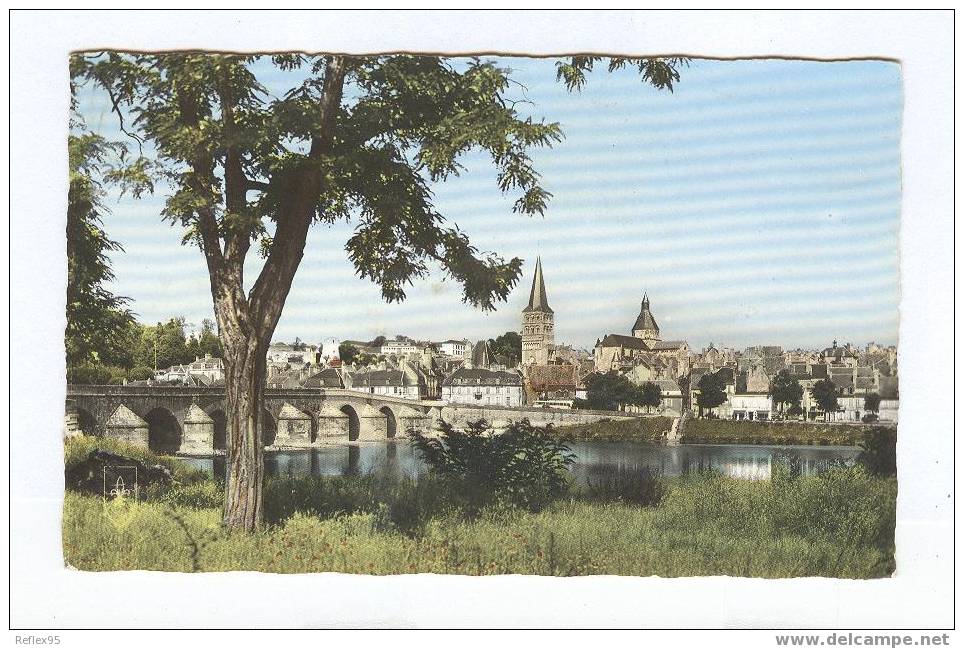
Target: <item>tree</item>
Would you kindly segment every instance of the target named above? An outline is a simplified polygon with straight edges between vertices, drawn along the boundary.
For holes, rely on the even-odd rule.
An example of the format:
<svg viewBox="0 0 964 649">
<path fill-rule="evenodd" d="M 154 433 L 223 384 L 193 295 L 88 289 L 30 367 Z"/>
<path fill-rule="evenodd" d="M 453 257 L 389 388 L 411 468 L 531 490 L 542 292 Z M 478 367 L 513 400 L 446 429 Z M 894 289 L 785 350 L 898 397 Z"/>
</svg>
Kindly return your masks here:
<svg viewBox="0 0 964 649">
<path fill-rule="evenodd" d="M 639 405 L 646 406 L 648 411 L 654 407 L 658 407 L 662 401 L 662 393 L 660 388 L 657 384 L 647 381 L 638 388 L 639 393 L 638 398 Z"/>
<path fill-rule="evenodd" d="M 354 345 L 347 343 L 340 343 L 338 348 L 339 352 L 339 358 L 343 364 L 353 364 L 358 356 L 359 354 L 359 349 Z"/>
<path fill-rule="evenodd" d="M 727 398 L 726 391 L 726 383 L 724 378 L 719 372 L 703 374 L 698 383 L 699 394 L 697 396 L 697 404 L 699 408 L 699 414 L 702 418 L 704 408 L 712 410 L 725 402 Z"/>
<path fill-rule="evenodd" d="M 345 247 L 358 275 L 376 283 L 387 302 L 404 300 L 406 285 L 428 274 L 430 260 L 462 286 L 464 301 L 487 311 L 506 298 L 519 279 L 523 260 L 479 252 L 460 229 L 450 226 L 434 207 L 430 184 L 460 173 L 462 156 L 472 150 L 487 153 L 495 167 L 499 190 L 518 194 L 512 210 L 526 215 L 544 214 L 550 195 L 542 186 L 528 151 L 549 146 L 563 139 L 559 124 L 525 118 L 514 106 L 526 97 L 510 82 L 509 71 L 479 57 L 457 62 L 435 56 L 385 55 L 366 57 L 288 54 L 269 57 L 182 52 L 151 54 L 108 52 L 72 56 L 71 73 L 77 83 L 95 82 L 107 92 L 123 128 L 154 146 L 159 172 L 173 186 L 162 216 L 186 228 L 185 242 L 199 247 L 205 258 L 226 368 L 227 458 L 224 524 L 251 530 L 262 523 L 263 437 L 259 422 L 263 407 L 267 349 L 304 252 L 309 227 L 316 222 L 354 221 L 357 225 Z M 671 90 L 684 59 L 618 59 L 609 60 L 609 70 L 635 65 L 646 84 Z M 558 62 L 557 77 L 571 90 L 581 88 L 598 57 L 581 56 Z M 256 76 L 268 64 L 291 83 L 287 92 L 271 96 Z M 253 242 L 265 259 L 261 272 L 247 291 L 243 281 L 244 262 Z"/>
<path fill-rule="evenodd" d="M 799 406 L 803 396 L 803 389 L 798 380 L 792 376 L 788 370 L 784 369 L 779 371 L 772 381 L 770 387 L 770 395 L 775 403 L 779 404 L 781 412 L 784 412 L 785 408 L 795 405 Z"/>
<path fill-rule="evenodd" d="M 812 395 L 818 406 L 823 413 L 826 421 L 828 414 L 839 410 L 836 386 L 828 379 L 822 379 L 813 385 L 812 391 Z"/>
<path fill-rule="evenodd" d="M 636 386 L 629 381 L 626 377 L 613 371 L 604 374 L 600 373 L 593 374 L 586 380 L 587 396 L 586 401 L 590 409 L 605 410 L 619 410 L 621 406 L 638 403 L 639 393 Z"/>
<path fill-rule="evenodd" d="M 514 331 L 508 331 L 494 339 L 489 340 L 490 347 L 493 353 L 502 364 L 508 367 L 512 367 L 517 366 L 521 359 L 522 341 L 520 334 Z"/>
<path fill-rule="evenodd" d="M 386 341 L 386 337 L 383 335 L 379 335 L 374 338 L 369 344 L 368 346 L 374 348 L 380 348 Z"/>
<path fill-rule="evenodd" d="M 868 393 L 864 399 L 864 409 L 870 411 L 876 415 L 879 411 L 881 400 L 880 394 L 876 393 Z"/>
<path fill-rule="evenodd" d="M 158 323 L 154 326 L 143 327 L 140 338 L 137 342 L 134 351 L 134 359 L 135 365 L 157 369 L 163 369 L 175 365 L 187 363 L 194 360 L 194 356 L 188 346 L 188 342 L 184 332 L 185 322 L 183 318 L 173 318 L 165 323 Z"/>
<path fill-rule="evenodd" d="M 105 285 L 115 278 L 110 266 L 109 253 L 123 251 L 121 245 L 107 236 L 103 229 L 101 220 L 103 189 L 98 178 L 109 161 L 121 148 L 94 134 L 68 135 L 69 179 L 66 232 L 68 269 L 65 341 L 68 366 L 105 361 L 104 356 L 116 356 L 123 348 L 123 336 L 134 318 L 127 307 L 129 298 L 114 295 Z"/>
</svg>

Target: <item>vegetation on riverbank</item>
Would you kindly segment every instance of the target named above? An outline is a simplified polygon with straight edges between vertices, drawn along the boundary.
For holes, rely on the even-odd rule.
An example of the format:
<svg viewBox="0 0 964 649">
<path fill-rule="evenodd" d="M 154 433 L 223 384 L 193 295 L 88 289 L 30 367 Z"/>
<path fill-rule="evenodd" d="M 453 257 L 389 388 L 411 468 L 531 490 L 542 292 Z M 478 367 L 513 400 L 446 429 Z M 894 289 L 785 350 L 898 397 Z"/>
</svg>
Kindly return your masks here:
<svg viewBox="0 0 964 649">
<path fill-rule="evenodd" d="M 630 418 L 626 419 L 603 419 L 592 423 L 554 427 L 551 431 L 557 437 L 574 441 L 625 441 L 660 442 L 672 426 L 672 418 L 661 416 Z"/>
<path fill-rule="evenodd" d="M 720 444 L 858 446 L 869 426 L 856 424 L 761 421 L 743 421 L 691 418 L 686 420 L 680 442 L 694 444 Z M 629 419 L 603 419 L 593 423 L 555 427 L 552 431 L 557 438 L 575 441 L 631 441 L 657 443 L 663 441 L 672 427 L 673 419 L 664 415 Z"/>
<path fill-rule="evenodd" d="M 894 569 L 894 522 L 897 486 L 895 478 L 872 476 L 863 466 L 834 468 L 818 476 L 797 476 L 778 464 L 771 481 L 742 481 L 715 474 L 693 474 L 677 478 L 614 474 L 611 480 L 589 486 L 571 485 L 565 495 L 535 507 L 514 506 L 498 498 L 475 512 L 447 480 L 429 474 L 417 480 L 386 476 L 269 478 L 264 498 L 269 524 L 253 534 L 222 528 L 223 485 L 209 478 L 180 485 L 144 501 L 104 500 L 67 491 L 65 498 L 63 532 L 65 562 L 81 570 L 123 570 L 205 571 L 250 570 L 290 573 L 301 572 L 500 574 L 732 575 L 761 577 L 824 576 L 854 578 L 887 577 Z"/>
<path fill-rule="evenodd" d="M 711 419 L 686 419 L 681 438 L 682 443 L 727 444 L 807 445 L 858 445 L 868 427 L 859 425 L 847 424 L 761 421 L 742 421 Z"/>
</svg>

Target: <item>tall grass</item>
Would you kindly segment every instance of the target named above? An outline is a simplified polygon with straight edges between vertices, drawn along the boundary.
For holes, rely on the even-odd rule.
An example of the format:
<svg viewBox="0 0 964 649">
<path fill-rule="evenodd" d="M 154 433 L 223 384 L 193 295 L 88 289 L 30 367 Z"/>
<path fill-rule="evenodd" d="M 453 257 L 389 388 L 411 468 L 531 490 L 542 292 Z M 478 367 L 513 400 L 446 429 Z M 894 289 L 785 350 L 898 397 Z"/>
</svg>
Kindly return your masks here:
<svg viewBox="0 0 964 649">
<path fill-rule="evenodd" d="M 272 523 L 252 535 L 221 528 L 216 483 L 188 485 L 157 500 L 119 505 L 122 516 L 112 516 L 101 499 L 67 492 L 64 513 L 64 553 L 67 564 L 83 570 L 137 569 L 191 571 L 255 570 L 274 572 L 347 572 L 381 574 L 429 572 L 479 575 L 511 573 L 561 575 L 607 574 L 680 576 L 720 574 L 765 577 L 823 576 L 855 578 L 885 577 L 895 569 L 893 540 L 896 480 L 872 476 L 860 467 L 835 469 L 817 476 L 794 477 L 778 470 L 772 481 L 741 481 L 709 473 L 659 480 L 664 492 L 658 505 L 644 507 L 577 494 L 537 512 L 492 505 L 471 518 L 432 480 L 381 482 L 371 477 L 349 478 L 271 479 L 266 489 L 266 510 L 275 507 Z"/>
</svg>

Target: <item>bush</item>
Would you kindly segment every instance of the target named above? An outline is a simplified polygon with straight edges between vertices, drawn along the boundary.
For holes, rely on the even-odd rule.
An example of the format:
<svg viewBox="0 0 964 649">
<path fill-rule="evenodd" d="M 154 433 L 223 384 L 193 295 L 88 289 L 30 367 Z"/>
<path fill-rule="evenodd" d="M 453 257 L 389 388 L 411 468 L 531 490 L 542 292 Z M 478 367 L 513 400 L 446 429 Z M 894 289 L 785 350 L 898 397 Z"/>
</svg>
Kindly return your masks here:
<svg viewBox="0 0 964 649">
<path fill-rule="evenodd" d="M 881 427 L 877 426 L 864 431 L 863 439 L 860 444 L 861 451 L 858 457 L 858 462 L 865 466 L 869 472 L 875 475 L 895 476 L 897 472 L 896 461 L 896 447 L 897 433 L 896 428 Z"/>
<path fill-rule="evenodd" d="M 446 483 L 463 499 L 471 513 L 478 513 L 485 505 L 501 500 L 536 511 L 566 492 L 570 482 L 569 467 L 575 460 L 575 455 L 565 443 L 551 437 L 551 426 L 544 430 L 533 426 L 526 419 L 512 423 L 502 434 L 493 434 L 485 420 L 468 423 L 464 432 L 445 422 L 440 423 L 441 438 L 430 438 L 417 431 L 412 432 L 412 443 L 433 472 Z"/>
<path fill-rule="evenodd" d="M 616 502 L 647 507 L 654 507 L 658 505 L 664 493 L 664 487 L 660 478 L 660 471 L 647 466 L 640 471 L 627 471 L 616 468 L 594 479 L 589 478 L 580 495 L 582 499 L 594 502 Z"/>
<path fill-rule="evenodd" d="M 873 413 L 869 413 L 864 415 L 860 420 L 864 423 L 876 423 L 879 419 L 877 415 Z"/>
<path fill-rule="evenodd" d="M 154 372 L 150 367 L 139 366 L 131 369 L 127 375 L 128 380 L 133 381 L 137 381 L 148 380 L 154 378 Z"/>
<path fill-rule="evenodd" d="M 84 365 L 68 366 L 66 374 L 67 383 L 71 384 L 90 385 L 97 385 L 120 384 L 127 378 L 127 372 L 123 368 L 99 364 L 82 364 Z"/>
</svg>

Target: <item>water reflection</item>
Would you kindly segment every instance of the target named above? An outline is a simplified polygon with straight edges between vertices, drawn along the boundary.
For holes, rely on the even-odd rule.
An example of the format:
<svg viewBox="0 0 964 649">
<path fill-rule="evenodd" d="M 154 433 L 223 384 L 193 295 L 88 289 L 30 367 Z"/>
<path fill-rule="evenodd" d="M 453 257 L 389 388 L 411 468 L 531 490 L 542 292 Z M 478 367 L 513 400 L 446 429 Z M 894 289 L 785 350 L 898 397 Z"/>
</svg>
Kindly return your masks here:
<svg viewBox="0 0 964 649">
<path fill-rule="evenodd" d="M 805 475 L 825 470 L 835 463 L 852 463 L 859 450 L 852 447 L 785 447 L 763 446 L 686 445 L 670 447 L 631 442 L 576 442 L 569 445 L 578 457 L 572 469 L 575 478 L 583 483 L 618 472 L 639 472 L 648 467 L 668 476 L 712 470 L 740 479 L 769 479 L 775 461 L 790 461 L 795 471 Z M 377 473 L 415 477 L 424 471 L 425 467 L 410 444 L 406 441 L 333 445 L 302 451 L 278 451 L 265 454 L 266 474 L 287 476 L 312 475 L 343 476 Z M 212 458 L 185 458 L 187 462 L 220 478 L 225 474 L 225 459 L 221 456 Z"/>
</svg>

